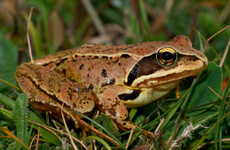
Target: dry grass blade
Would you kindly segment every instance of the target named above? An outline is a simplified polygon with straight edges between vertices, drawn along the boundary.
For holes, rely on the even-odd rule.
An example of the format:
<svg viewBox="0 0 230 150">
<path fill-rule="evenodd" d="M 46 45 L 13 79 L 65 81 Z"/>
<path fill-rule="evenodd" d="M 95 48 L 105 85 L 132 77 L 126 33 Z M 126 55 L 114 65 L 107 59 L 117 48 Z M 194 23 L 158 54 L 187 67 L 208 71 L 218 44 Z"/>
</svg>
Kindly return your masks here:
<svg viewBox="0 0 230 150">
<path fill-rule="evenodd" d="M 32 145 L 37 135 L 35 135 L 32 139 L 30 143 L 29 149 L 30 148 L 31 150 L 32 146 Z"/>
<path fill-rule="evenodd" d="M 195 23 L 197 19 L 198 6 L 196 2 L 193 12 L 193 15 L 190 27 L 189 36 L 190 39 L 192 39 L 194 35 L 195 27 Z"/>
<path fill-rule="evenodd" d="M 51 127 L 50 126 L 46 126 L 30 120 L 28 121 L 42 127 L 48 131 L 56 135 L 57 137 L 57 134 L 53 131 L 56 131 L 63 135 L 64 135 L 68 136 L 69 134 L 64 132 L 64 131 L 59 130 Z M 82 144 L 82 142 L 75 137 L 71 135 L 72 138 L 76 141 Z M 87 149 L 85 145 L 82 145 L 83 147 Z M 60 141 L 62 140 L 60 139 L 62 138 L 58 137 Z"/>
<path fill-rule="evenodd" d="M 20 144 L 27 150 L 30 150 L 30 148 L 21 141 L 21 140 L 8 130 L 4 128 L 1 127 L 0 129 L 11 138 L 13 139 Z"/>
<path fill-rule="evenodd" d="M 129 136 L 126 146 L 127 149 L 129 146 L 129 144 L 131 140 L 133 133 L 134 132 L 133 129 L 132 129 Z"/>
<path fill-rule="evenodd" d="M 159 130 L 165 119 L 164 118 L 160 120 L 160 122 L 154 132 L 156 135 Z"/>
<path fill-rule="evenodd" d="M 230 28 L 230 25 L 229 25 L 225 27 L 220 30 L 214 34 L 206 41 L 204 49 L 204 54 L 207 47 L 209 41 L 217 35 L 227 29 Z"/>
<path fill-rule="evenodd" d="M 226 56 L 227 56 L 230 44 L 230 37 L 227 45 L 223 56 L 221 61 L 219 65 L 221 68 L 223 66 L 225 59 L 226 61 Z"/>
<path fill-rule="evenodd" d="M 28 120 L 28 122 L 31 122 L 31 123 L 35 124 L 44 128 L 45 129 L 50 132 L 54 135 L 61 141 L 61 138 L 53 130 L 55 130 L 56 131 L 55 129 L 48 126 L 47 126 L 40 124 L 34 121 L 36 121 Z M 53 129 L 52 131 L 51 129 Z M 51 128 L 51 129 L 50 128 Z M 62 134 L 63 134 L 63 133 Z"/>
<path fill-rule="evenodd" d="M 209 89 L 222 100 L 224 99 L 217 93 L 209 86 L 208 87 Z M 225 103 L 229 108 L 230 106 L 225 100 Z"/>
<path fill-rule="evenodd" d="M 193 127 L 192 123 L 190 121 L 189 124 L 184 130 L 180 136 L 172 142 L 171 147 L 170 145 L 169 150 L 174 150 L 172 149 L 178 148 L 182 140 L 189 137 L 190 139 L 191 137 L 192 132 L 194 132 L 197 128 L 202 127 L 204 127 L 200 124 L 196 125 L 198 126 Z"/>
<path fill-rule="evenodd" d="M 5 83 L 18 90 L 21 90 L 19 88 L 12 84 L 7 81 L 0 78 L 0 82 L 1 81 Z"/>
<path fill-rule="evenodd" d="M 75 144 L 73 140 L 67 125 L 66 122 L 63 112 L 63 107 L 64 103 L 63 102 L 61 109 L 61 114 L 64 125 L 68 134 L 70 140 L 74 149 L 77 150 L 78 150 L 78 149 Z"/>
<path fill-rule="evenodd" d="M 89 0 L 81 0 L 82 3 L 86 9 L 86 10 L 89 14 L 91 16 L 91 20 L 92 19 L 95 26 L 98 32 L 102 35 L 106 35 L 105 29 L 98 15 L 97 14 L 97 13 L 93 7 L 92 6 Z"/>
<path fill-rule="evenodd" d="M 36 144 L 36 148 L 34 149 L 38 150 L 39 143 L 40 131 L 40 126 L 38 129 Z"/>
<path fill-rule="evenodd" d="M 209 89 L 222 100 L 223 98 L 217 93 L 209 86 L 208 87 Z"/>
<path fill-rule="evenodd" d="M 211 142 L 204 143 L 200 145 L 197 149 L 197 150 L 200 149 L 205 146 L 209 144 L 212 144 L 216 141 L 209 141 Z M 225 139 L 220 140 L 223 142 L 230 142 L 230 138 L 227 138 Z"/>
<path fill-rule="evenodd" d="M 33 62 L 33 60 L 31 46 L 30 39 L 29 30 L 31 18 L 34 7 L 31 7 L 29 16 L 27 26 L 27 39 L 29 51 L 29 54 L 30 58 L 32 64 Z"/>
</svg>

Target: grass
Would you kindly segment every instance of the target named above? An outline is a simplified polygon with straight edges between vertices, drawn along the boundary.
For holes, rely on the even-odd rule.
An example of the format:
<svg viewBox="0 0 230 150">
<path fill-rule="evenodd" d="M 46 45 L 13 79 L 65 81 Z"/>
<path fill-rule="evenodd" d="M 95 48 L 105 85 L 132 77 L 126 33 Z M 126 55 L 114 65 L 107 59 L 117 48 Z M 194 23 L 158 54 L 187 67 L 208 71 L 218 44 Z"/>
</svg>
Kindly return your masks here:
<svg viewBox="0 0 230 150">
<path fill-rule="evenodd" d="M 179 149 L 226 149 L 230 147 L 229 141 L 230 129 L 229 124 L 230 116 L 229 99 L 230 89 L 229 72 L 230 60 L 228 54 L 223 65 L 219 65 L 225 52 L 230 35 L 230 29 L 225 30 L 210 40 L 205 53 L 209 60 L 209 67 L 194 80 L 189 78 L 181 84 L 181 99 L 175 99 L 174 91 L 166 98 L 157 101 L 147 106 L 129 110 L 133 122 L 142 128 L 156 133 L 156 137 L 153 142 L 139 132 L 135 133 L 130 137 L 130 132 L 117 131 L 116 126 L 105 114 L 99 114 L 95 119 L 96 112 L 88 117 L 83 116 L 85 122 L 92 125 L 98 130 L 107 134 L 122 146 L 118 147 L 111 142 L 96 135 L 79 130 L 68 126 L 70 134 L 67 133 L 67 129 L 60 120 L 55 119 L 47 113 L 40 114 L 28 105 L 28 98 L 18 90 L 7 83 L 8 82 L 17 86 L 14 77 L 15 70 L 20 63 L 29 61 L 27 49 L 26 32 L 27 21 L 30 7 L 35 7 L 31 21 L 30 33 L 34 59 L 62 50 L 76 47 L 86 42 L 96 42 L 118 45 L 157 40 L 169 41 L 175 36 L 180 34 L 189 35 L 195 48 L 203 50 L 206 40 L 220 30 L 229 25 L 229 9 L 230 4 L 227 0 L 219 1 L 215 0 L 211 2 L 202 0 L 185 2 L 181 0 L 175 1 L 153 1 L 147 0 L 133 1 L 129 4 L 128 0 L 122 1 L 109 1 L 99 0 L 90 2 L 99 17 L 101 31 L 94 26 L 94 21 L 88 13 L 89 9 L 78 1 L 70 0 L 65 2 L 50 0 L 28 0 L 12 7 L 3 2 L 0 4 L 5 12 L 0 14 L 0 79 L 6 82 L 0 82 L 0 149 L 53 149 L 57 147 L 64 149 L 71 149 L 73 144 L 79 149 L 91 149 L 95 146 L 99 149 L 103 147 L 107 149 L 122 149 L 147 146 L 148 148 L 163 149 L 169 149 L 175 147 Z M 9 13 L 11 7 L 14 13 Z M 104 38 L 103 32 L 108 38 Z M 72 136 L 73 142 L 69 141 Z"/>
</svg>

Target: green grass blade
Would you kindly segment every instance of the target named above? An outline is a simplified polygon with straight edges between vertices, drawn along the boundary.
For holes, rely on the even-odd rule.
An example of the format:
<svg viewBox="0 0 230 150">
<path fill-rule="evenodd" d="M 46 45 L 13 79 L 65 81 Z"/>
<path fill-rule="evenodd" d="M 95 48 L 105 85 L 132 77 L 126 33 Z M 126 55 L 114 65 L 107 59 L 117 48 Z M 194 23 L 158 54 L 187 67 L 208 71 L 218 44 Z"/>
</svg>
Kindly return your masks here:
<svg viewBox="0 0 230 150">
<path fill-rule="evenodd" d="M 24 141 L 25 136 L 26 138 L 27 132 L 27 113 L 28 99 L 26 95 L 24 94 L 20 94 L 17 99 L 16 102 L 15 107 L 13 111 L 13 115 L 15 122 L 17 134 L 17 136 L 20 140 Z"/>
<path fill-rule="evenodd" d="M 219 114 L 217 120 L 217 126 L 215 132 L 215 140 L 214 138 L 215 144 L 215 149 L 218 149 L 218 142 L 219 144 L 219 149 L 221 150 L 222 148 L 222 125 L 221 127 L 222 122 L 220 120 L 222 115 L 223 115 L 225 108 L 226 99 L 230 92 L 230 81 L 229 81 L 225 91 L 224 90 L 223 99 L 222 98 L 221 103 L 219 109 Z"/>
<path fill-rule="evenodd" d="M 2 108 L 0 108 L 0 113 L 4 115 L 6 117 L 10 119 L 14 119 L 13 118 L 12 112 L 6 109 Z"/>
<path fill-rule="evenodd" d="M 98 141 L 99 142 L 103 145 L 104 145 L 107 150 L 112 150 L 112 148 L 102 139 L 96 136 L 89 136 L 85 138 L 84 141 L 93 139 L 94 140 Z"/>
<path fill-rule="evenodd" d="M 0 102 L 4 104 L 12 109 L 13 109 L 15 105 L 15 101 L 0 93 Z"/>
<path fill-rule="evenodd" d="M 220 56 L 216 51 L 211 45 L 209 45 L 210 51 L 212 51 L 215 55 L 218 60 L 221 61 L 222 58 Z M 223 68 L 230 76 L 230 69 L 228 65 L 224 64 L 223 67 Z M 205 42 L 206 40 L 200 33 L 201 32 L 198 32 L 199 34 L 199 38 L 202 38 Z"/>
<path fill-rule="evenodd" d="M 153 38 L 150 31 L 148 23 L 147 15 L 145 10 L 144 5 L 142 0 L 139 1 L 141 15 L 145 26 L 145 30 L 146 30 L 148 36 L 148 40 L 152 40 Z"/>
<path fill-rule="evenodd" d="M 118 137 L 116 137 L 109 131 L 101 125 L 92 119 L 88 117 L 83 114 L 80 113 L 76 111 L 73 111 L 76 113 L 81 116 L 90 121 L 94 124 L 96 125 L 106 132 L 107 134 L 108 135 L 113 138 L 116 142 L 120 144 L 120 146 L 124 149 L 126 149 L 124 145 L 121 143 L 119 139 L 116 138 Z"/>
<path fill-rule="evenodd" d="M 212 133 L 212 132 L 215 128 L 217 124 L 217 122 L 215 122 L 208 130 L 200 139 L 197 143 L 196 141 L 196 143 L 192 148 L 191 150 L 197 150 L 198 146 L 202 144 L 202 143 L 209 134 Z M 220 120 L 222 121 L 224 119 L 228 116 L 230 115 L 230 112 L 226 113 L 226 114 L 222 116 Z"/>
<path fill-rule="evenodd" d="M 27 145 L 31 144 L 30 143 L 29 144 L 30 140 L 31 135 L 32 137 L 33 125 L 28 132 L 25 138 L 24 139 L 24 143 Z"/>
<path fill-rule="evenodd" d="M 0 112 L 7 117 L 11 119 L 13 119 L 15 116 L 16 118 L 15 122 L 17 127 L 17 131 L 22 132 L 24 129 L 22 130 L 19 128 L 23 128 L 23 124 L 25 123 L 25 125 L 27 121 L 23 122 L 22 119 L 19 118 L 24 116 L 20 116 L 20 114 L 16 112 L 14 112 L 19 110 L 17 109 L 24 109 L 21 107 L 26 107 L 24 106 L 19 106 L 22 105 L 26 105 L 22 103 L 20 104 L 16 104 L 16 107 L 15 104 L 16 102 L 13 100 L 7 97 L 0 93 L 0 102 L 1 102 L 12 109 L 14 109 L 14 110 L 13 114 L 11 111 L 6 110 L 2 108 L 0 108 Z M 57 137 L 56 137 L 51 133 L 45 129 L 41 128 L 40 131 L 43 138 L 47 140 L 47 141 L 56 145 L 61 145 L 61 144 Z M 24 115 L 27 115 L 28 112 L 28 119 L 31 120 L 32 120 L 43 125 L 46 125 L 46 123 L 35 113 L 33 111 L 27 110 Z M 23 96 L 20 95 L 18 98 L 19 99 L 20 97 L 20 99 L 26 95 L 22 94 Z M 36 125 L 32 126 L 36 129 L 38 129 L 38 126 Z M 27 127 L 25 127 L 25 129 L 26 131 Z M 23 111 L 24 110 L 20 110 L 18 111 Z M 24 112 L 20 112 L 22 113 Z"/>
<path fill-rule="evenodd" d="M 192 150 L 196 150 L 201 143 L 202 145 L 202 143 L 211 132 L 212 134 L 212 132 L 215 128 L 216 127 L 217 129 L 217 125 L 218 119 L 217 122 L 214 123 L 208 130 L 204 135 L 204 137 L 203 135 L 197 143 L 196 141 L 196 143 L 192 148 Z M 230 93 L 230 81 L 229 81 L 225 91 L 223 95 L 223 100 L 221 101 L 225 101 L 227 97 Z M 227 113 L 220 118 L 220 120 L 218 117 L 220 123 L 221 122 L 226 118 L 226 117 L 230 115 L 230 112 Z M 217 135 L 217 139 L 218 141 L 218 137 Z M 216 143 L 216 138 L 215 141 Z"/>
<path fill-rule="evenodd" d="M 200 45 L 200 49 L 201 49 L 203 53 L 204 49 L 202 42 L 202 38 L 201 40 L 202 36 L 200 32 L 198 32 L 199 41 Z"/>
</svg>

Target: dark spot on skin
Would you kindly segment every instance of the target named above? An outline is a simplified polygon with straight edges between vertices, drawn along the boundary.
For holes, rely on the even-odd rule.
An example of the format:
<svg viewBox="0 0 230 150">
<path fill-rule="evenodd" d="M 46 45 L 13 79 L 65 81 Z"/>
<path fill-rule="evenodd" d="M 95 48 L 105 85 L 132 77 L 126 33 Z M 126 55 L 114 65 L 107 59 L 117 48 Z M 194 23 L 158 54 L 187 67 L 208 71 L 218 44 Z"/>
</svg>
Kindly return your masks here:
<svg viewBox="0 0 230 150">
<path fill-rule="evenodd" d="M 80 56 L 83 58 L 85 58 L 85 55 Z"/>
<path fill-rule="evenodd" d="M 77 106 L 76 103 L 73 103 L 73 107 L 75 108 Z"/>
<path fill-rule="evenodd" d="M 69 98 L 72 99 L 72 94 L 70 93 L 68 93 Z"/>
<path fill-rule="evenodd" d="M 109 83 L 102 83 L 101 87 L 102 85 L 102 87 L 110 85 L 113 85 L 115 83 L 115 79 L 113 78 L 111 79 L 110 79 Z"/>
<path fill-rule="evenodd" d="M 136 90 L 132 91 L 132 93 L 126 93 L 118 95 L 118 97 L 122 100 L 134 100 L 135 99 L 140 95 L 141 91 L 139 90 Z"/>
<path fill-rule="evenodd" d="M 76 60 L 74 59 L 71 60 L 74 62 L 76 62 Z"/>
<path fill-rule="evenodd" d="M 121 58 L 129 58 L 131 56 L 127 54 L 123 54 L 122 53 Z"/>
<path fill-rule="evenodd" d="M 103 69 L 101 74 L 102 74 L 103 77 L 107 77 L 107 73 L 105 69 Z"/>
<path fill-rule="evenodd" d="M 82 65 L 78 68 L 81 70 L 83 68 L 84 64 L 80 64 Z"/>
<path fill-rule="evenodd" d="M 106 56 L 102 56 L 103 59 L 108 59 L 108 57 Z"/>
<path fill-rule="evenodd" d="M 119 66 L 121 66 L 121 63 L 118 63 Z"/>
<path fill-rule="evenodd" d="M 66 73 L 66 69 L 63 69 L 62 72 L 62 73 L 65 77 Z"/>
<path fill-rule="evenodd" d="M 114 84 L 115 83 L 115 79 L 113 77 L 110 81 L 110 84 Z"/>
<path fill-rule="evenodd" d="M 116 58 L 115 61 L 114 59 L 112 63 L 116 64 L 119 60 L 119 58 Z"/>
<path fill-rule="evenodd" d="M 76 59 L 78 56 L 79 55 L 75 55 Z"/>
<path fill-rule="evenodd" d="M 183 44 L 180 45 L 183 46 Z"/>
<path fill-rule="evenodd" d="M 98 56 L 94 56 L 95 59 L 98 59 L 100 57 Z"/>
<path fill-rule="evenodd" d="M 61 60 L 56 64 L 57 67 L 65 61 L 68 59 L 66 58 L 65 58 Z"/>
<path fill-rule="evenodd" d="M 94 88 L 92 84 L 90 84 L 90 86 L 88 88 L 89 91 L 92 91 L 93 89 Z"/>
<path fill-rule="evenodd" d="M 110 57 L 110 59 L 113 59 L 113 57 Z"/>
</svg>

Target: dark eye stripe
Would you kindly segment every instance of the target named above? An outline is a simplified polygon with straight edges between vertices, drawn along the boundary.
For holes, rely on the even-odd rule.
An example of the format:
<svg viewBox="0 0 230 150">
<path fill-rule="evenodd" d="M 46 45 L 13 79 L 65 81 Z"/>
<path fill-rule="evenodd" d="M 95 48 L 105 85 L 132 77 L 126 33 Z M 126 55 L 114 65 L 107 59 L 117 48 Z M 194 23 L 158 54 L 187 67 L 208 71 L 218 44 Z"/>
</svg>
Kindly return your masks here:
<svg viewBox="0 0 230 150">
<path fill-rule="evenodd" d="M 157 65 L 155 58 L 156 58 L 155 54 L 153 54 L 153 55 L 142 58 L 133 68 L 130 72 L 128 77 L 128 81 L 124 84 L 131 85 L 135 79 L 141 76 L 146 75 L 152 74 L 162 68 L 161 66 Z"/>
</svg>

